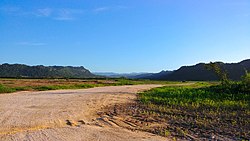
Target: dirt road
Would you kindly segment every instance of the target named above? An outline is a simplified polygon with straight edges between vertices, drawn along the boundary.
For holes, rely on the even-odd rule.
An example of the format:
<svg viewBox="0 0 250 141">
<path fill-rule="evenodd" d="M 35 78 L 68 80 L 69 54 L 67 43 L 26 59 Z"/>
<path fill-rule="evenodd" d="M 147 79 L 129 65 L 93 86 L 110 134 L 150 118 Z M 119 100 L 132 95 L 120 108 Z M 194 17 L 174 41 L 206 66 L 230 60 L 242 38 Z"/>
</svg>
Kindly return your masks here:
<svg viewBox="0 0 250 141">
<path fill-rule="evenodd" d="M 136 97 L 137 92 L 160 86 L 161 85 L 135 85 L 131 86 L 120 86 L 102 87 L 78 90 L 62 90 L 38 92 L 21 92 L 9 94 L 0 94 L 0 140 L 33 140 L 37 141 L 42 140 L 57 141 L 55 140 L 76 141 L 95 141 L 97 140 L 104 141 L 143 140 L 167 140 L 166 138 L 160 137 L 149 133 L 137 131 L 131 131 L 118 126 L 112 123 L 107 123 L 107 126 L 100 126 L 98 123 L 98 111 L 102 108 L 106 106 L 133 101 Z"/>
</svg>

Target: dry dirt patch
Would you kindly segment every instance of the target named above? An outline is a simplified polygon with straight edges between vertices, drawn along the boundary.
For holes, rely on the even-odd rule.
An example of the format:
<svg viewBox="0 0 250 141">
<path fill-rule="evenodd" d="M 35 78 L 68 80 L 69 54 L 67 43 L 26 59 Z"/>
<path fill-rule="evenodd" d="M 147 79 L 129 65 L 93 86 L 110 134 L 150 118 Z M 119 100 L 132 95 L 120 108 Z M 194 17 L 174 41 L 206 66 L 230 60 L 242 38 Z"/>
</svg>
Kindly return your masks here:
<svg viewBox="0 0 250 141">
<path fill-rule="evenodd" d="M 0 125 L 1 123 L 0 132 L 0 140 L 166 140 L 166 139 L 152 134 L 138 131 L 130 131 L 114 123 L 111 123 L 107 126 L 103 126 L 99 124 L 98 115 L 96 114 L 100 109 L 105 107 L 134 101 L 137 92 L 160 86 L 161 85 L 136 85 L 132 86 L 120 86 L 102 87 L 79 90 L 62 90 L 38 92 L 22 92 L 11 94 L 0 94 Z M 133 126 L 128 124 L 127 124 L 129 126 Z"/>
</svg>

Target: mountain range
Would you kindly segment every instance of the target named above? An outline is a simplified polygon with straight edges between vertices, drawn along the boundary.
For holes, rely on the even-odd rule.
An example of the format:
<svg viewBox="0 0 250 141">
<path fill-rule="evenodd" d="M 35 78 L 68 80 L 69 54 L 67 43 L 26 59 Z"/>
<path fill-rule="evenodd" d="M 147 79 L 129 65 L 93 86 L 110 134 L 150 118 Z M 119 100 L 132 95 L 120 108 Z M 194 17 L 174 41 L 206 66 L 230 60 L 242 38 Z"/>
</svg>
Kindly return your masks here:
<svg viewBox="0 0 250 141">
<path fill-rule="evenodd" d="M 5 63 L 5 64 L 0 65 L 0 77 L 13 78 L 91 78 L 98 77 L 90 72 L 90 71 L 83 67 L 61 66 L 41 66 L 43 65 L 35 66 L 31 66 L 20 64 L 9 64 Z"/>
<path fill-rule="evenodd" d="M 191 66 L 183 66 L 176 70 L 172 71 L 163 71 L 158 73 L 152 74 L 148 77 L 149 76 L 144 76 L 138 78 L 142 79 L 146 79 L 161 80 L 180 81 L 212 81 L 220 79 L 215 75 L 216 74 L 212 71 L 210 71 L 205 68 L 205 63 L 198 63 L 198 64 Z M 246 59 L 248 60 L 244 60 L 238 63 L 231 63 L 215 62 L 224 70 L 225 70 L 228 75 L 229 79 L 234 80 L 240 80 L 243 75 L 244 75 L 246 71 L 250 72 L 250 59 Z"/>
<path fill-rule="evenodd" d="M 20 64 L 6 64 L 8 63 L 0 65 L 0 77 L 24 78 L 101 78 L 106 77 L 115 78 L 124 77 L 132 79 L 143 79 L 158 80 L 181 81 L 213 81 L 219 79 L 214 72 L 210 71 L 205 68 L 206 63 L 199 63 L 195 65 L 189 66 L 183 66 L 176 70 L 172 71 L 162 71 L 158 73 L 124 73 L 102 72 L 96 72 L 92 73 L 88 70 L 82 66 L 78 67 L 66 66 L 44 66 L 40 65 L 36 66 L 31 66 Z M 243 75 L 244 75 L 246 71 L 250 72 L 250 59 L 242 61 L 238 63 L 230 63 L 216 62 L 220 67 L 227 72 L 229 79 L 234 80 L 240 80 Z"/>
</svg>

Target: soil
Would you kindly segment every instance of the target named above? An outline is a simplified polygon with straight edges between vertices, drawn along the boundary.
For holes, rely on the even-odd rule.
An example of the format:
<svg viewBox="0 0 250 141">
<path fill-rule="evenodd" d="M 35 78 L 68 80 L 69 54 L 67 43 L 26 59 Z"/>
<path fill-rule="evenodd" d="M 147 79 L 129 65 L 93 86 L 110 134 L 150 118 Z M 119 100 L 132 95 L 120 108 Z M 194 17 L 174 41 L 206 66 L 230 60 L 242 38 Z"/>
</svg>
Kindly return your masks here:
<svg viewBox="0 0 250 141">
<path fill-rule="evenodd" d="M 111 114 L 105 113 L 105 108 L 127 103 L 134 103 L 136 98 L 136 93 L 152 88 L 162 86 L 160 85 L 134 85 L 132 86 L 119 86 L 101 87 L 88 89 L 72 90 L 61 90 L 37 92 L 20 92 L 9 94 L 0 94 L 0 140 L 25 140 L 34 141 L 45 140 L 50 141 L 61 140 L 70 141 L 74 140 L 76 141 L 80 140 L 89 141 L 97 140 L 108 141 L 119 141 L 128 140 L 132 141 L 145 140 L 153 140 L 157 141 L 170 139 L 150 133 L 137 130 L 138 124 L 131 122 L 127 118 L 122 119 Z"/>
<path fill-rule="evenodd" d="M 111 84 L 118 83 L 113 80 L 90 80 L 72 79 L 2 79 L 4 78 L 0 79 L 0 84 L 13 88 L 18 87 L 29 87 L 46 86 L 64 85 L 87 84 Z"/>
</svg>

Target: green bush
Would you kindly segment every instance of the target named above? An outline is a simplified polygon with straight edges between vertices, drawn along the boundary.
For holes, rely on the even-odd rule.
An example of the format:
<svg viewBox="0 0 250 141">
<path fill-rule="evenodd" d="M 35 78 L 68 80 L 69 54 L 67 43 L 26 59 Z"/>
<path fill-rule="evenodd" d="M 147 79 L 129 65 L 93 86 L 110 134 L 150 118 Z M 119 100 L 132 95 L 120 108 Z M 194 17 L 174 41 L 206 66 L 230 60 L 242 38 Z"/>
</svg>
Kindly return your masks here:
<svg viewBox="0 0 250 141">
<path fill-rule="evenodd" d="M 0 86 L 0 93 L 9 93 L 17 91 L 16 90 L 2 85 L 1 83 Z"/>
<path fill-rule="evenodd" d="M 250 73 L 246 73 L 242 78 L 242 82 L 241 80 L 242 86 L 242 90 L 248 92 L 250 92 Z"/>
</svg>

